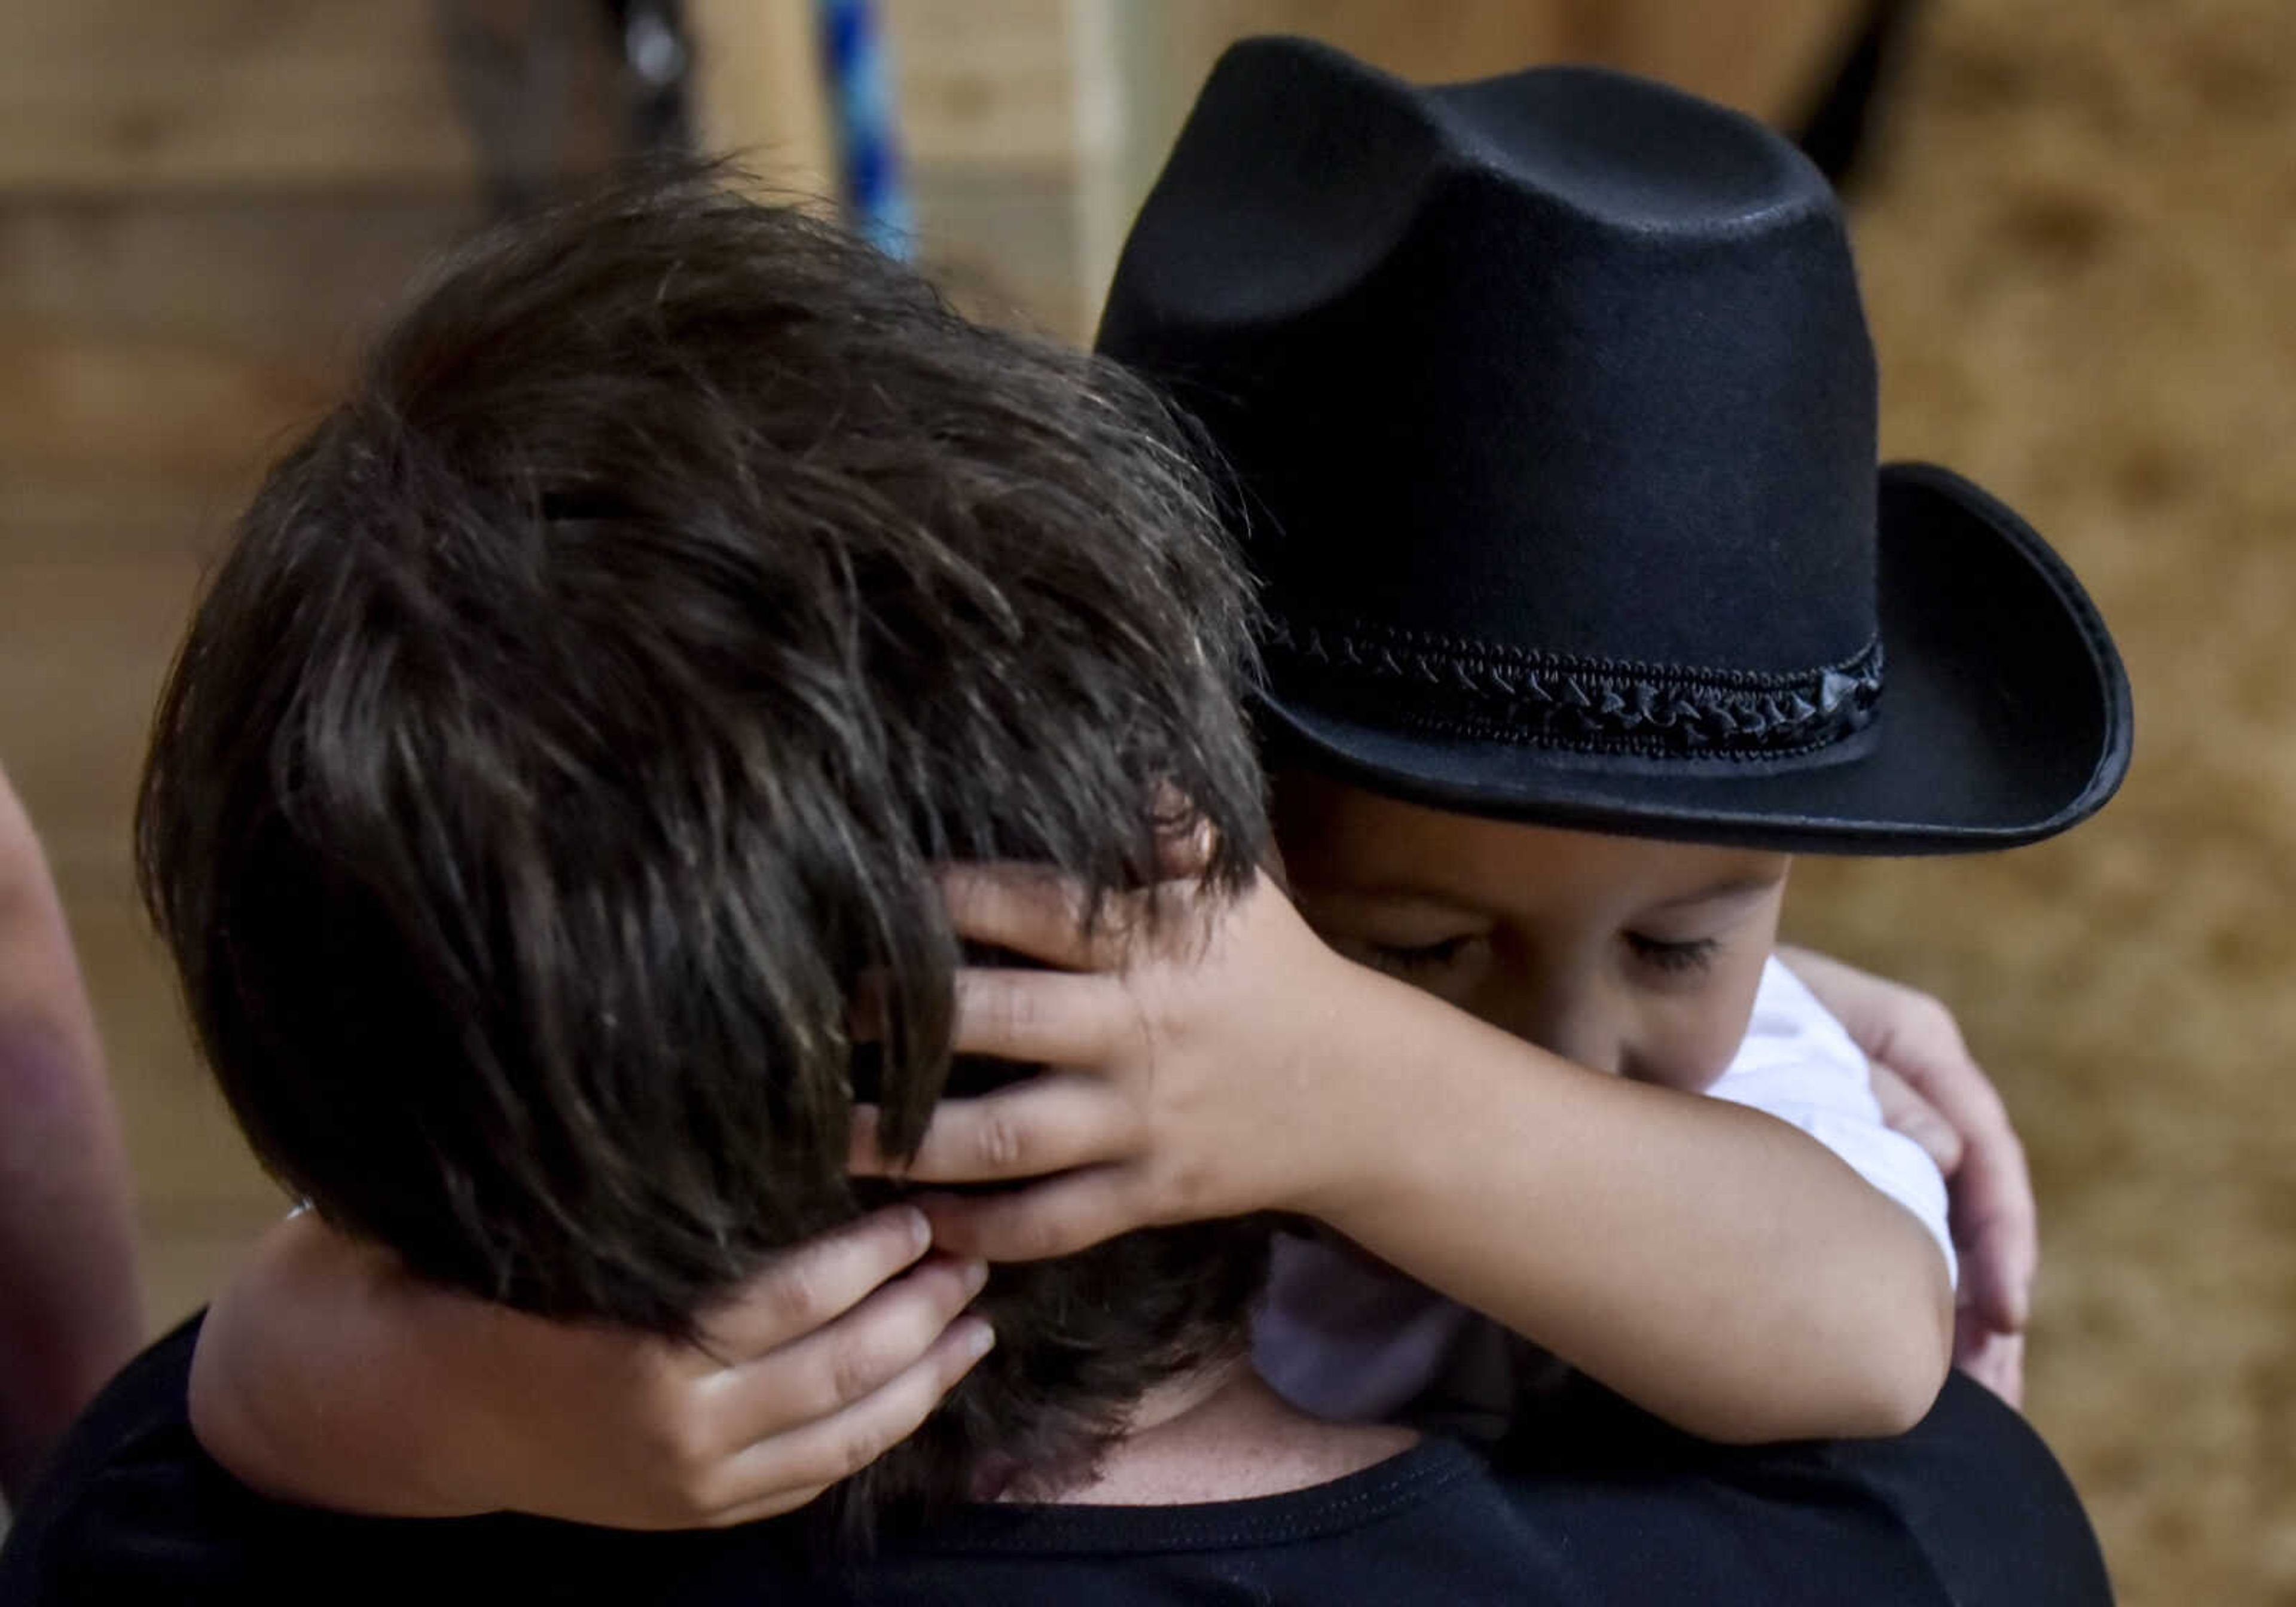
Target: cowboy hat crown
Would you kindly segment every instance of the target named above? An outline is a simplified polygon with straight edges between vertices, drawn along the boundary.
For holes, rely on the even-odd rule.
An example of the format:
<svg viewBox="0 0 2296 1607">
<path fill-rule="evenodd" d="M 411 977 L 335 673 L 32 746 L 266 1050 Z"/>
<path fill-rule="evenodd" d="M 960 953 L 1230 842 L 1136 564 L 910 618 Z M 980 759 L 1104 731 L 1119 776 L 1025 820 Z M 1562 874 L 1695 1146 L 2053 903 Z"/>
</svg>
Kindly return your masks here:
<svg viewBox="0 0 2296 1607">
<path fill-rule="evenodd" d="M 1840 208 L 1824 178 L 1788 142 L 1742 115 L 1626 74 L 1567 66 L 1423 90 L 1306 41 L 1259 40 L 1234 47 L 1214 71 L 1124 250 L 1100 333 L 1101 349 L 1162 380 L 1209 429 L 1240 490 L 1240 523 L 1268 607 L 1264 717 L 1273 734 L 1374 788 L 1452 808 L 1603 829 L 1835 851 L 1931 851 L 2024 842 L 2067 827 L 2109 798 L 2128 764 L 2128 700 L 2118 659 L 2086 595 L 2038 537 L 1998 503 L 1942 469 L 1876 466 L 1874 365 Z"/>
</svg>

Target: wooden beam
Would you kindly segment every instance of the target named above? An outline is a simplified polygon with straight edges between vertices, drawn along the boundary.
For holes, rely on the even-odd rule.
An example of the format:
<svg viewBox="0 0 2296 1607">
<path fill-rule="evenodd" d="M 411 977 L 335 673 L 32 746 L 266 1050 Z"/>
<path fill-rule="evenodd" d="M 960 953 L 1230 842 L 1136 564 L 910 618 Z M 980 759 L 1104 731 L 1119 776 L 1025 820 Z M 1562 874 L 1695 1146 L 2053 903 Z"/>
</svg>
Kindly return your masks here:
<svg viewBox="0 0 2296 1607">
<path fill-rule="evenodd" d="M 837 189 L 836 155 L 823 80 L 816 12 L 812 0 L 689 0 L 687 13 L 696 56 L 693 81 L 695 133 L 702 149 L 713 154 L 731 154 L 750 168 L 768 191 L 815 197 L 833 197 Z"/>
<path fill-rule="evenodd" d="M 1542 62 L 1593 61 L 1655 77 L 1773 121 L 1792 115 L 1842 43 L 1861 8 L 1855 0 L 1108 0 L 1119 6 L 1127 124 L 1123 167 L 1128 218 L 1158 171 L 1207 73 L 1226 46 L 1244 36 L 1275 33 L 1317 37 L 1414 82 L 1444 82 L 1486 77 Z"/>
<path fill-rule="evenodd" d="M 1678 0 L 1572 0 L 1568 7 L 1573 57 L 1603 62 L 1664 80 L 1776 124 L 1800 113 L 1813 86 L 1830 70 L 1864 7 L 1854 0 L 1728 0 L 1727 4 L 1684 4 Z"/>
<path fill-rule="evenodd" d="M 1078 132 L 1070 0 L 882 0 L 904 141 L 913 161 L 921 168 L 951 167 L 1066 177 L 1074 173 Z"/>
<path fill-rule="evenodd" d="M 37 550 L 53 554 L 204 549 L 292 428 L 330 403 L 361 346 L 425 262 L 468 232 L 480 216 L 473 196 L 262 191 L 130 195 L 15 195 L 0 200 L 0 566 Z"/>
<path fill-rule="evenodd" d="M 431 186 L 468 184 L 473 174 L 472 152 L 434 39 L 432 7 L 406 0 L 8 0 L 0 6 L 0 189 L 104 190 L 321 183 Z"/>
</svg>

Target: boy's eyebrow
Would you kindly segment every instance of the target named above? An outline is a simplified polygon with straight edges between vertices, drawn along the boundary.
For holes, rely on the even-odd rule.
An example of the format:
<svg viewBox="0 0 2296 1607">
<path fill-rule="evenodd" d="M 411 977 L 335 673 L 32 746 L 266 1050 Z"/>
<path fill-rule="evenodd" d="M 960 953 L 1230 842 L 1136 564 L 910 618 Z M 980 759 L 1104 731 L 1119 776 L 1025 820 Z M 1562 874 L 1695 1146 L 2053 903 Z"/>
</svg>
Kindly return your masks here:
<svg viewBox="0 0 2296 1607">
<path fill-rule="evenodd" d="M 1663 901 L 1650 907 L 1658 910 L 1671 909 L 1745 897 L 1771 890 L 1784 879 L 1784 871 L 1773 873 L 1751 873 L 1724 879 L 1702 890 Z"/>
</svg>

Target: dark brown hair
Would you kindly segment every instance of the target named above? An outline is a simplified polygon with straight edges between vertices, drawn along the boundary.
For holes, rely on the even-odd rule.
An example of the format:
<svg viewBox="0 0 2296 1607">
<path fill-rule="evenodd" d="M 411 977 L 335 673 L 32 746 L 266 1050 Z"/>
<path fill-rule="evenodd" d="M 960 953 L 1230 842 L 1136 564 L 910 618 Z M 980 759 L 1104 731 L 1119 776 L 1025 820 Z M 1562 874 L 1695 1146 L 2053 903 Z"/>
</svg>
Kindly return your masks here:
<svg viewBox="0 0 2296 1607">
<path fill-rule="evenodd" d="M 863 1209 L 842 1168 L 857 1058 L 848 1023 L 857 979 L 882 985 L 886 1037 L 866 1057 L 896 1146 L 915 1141 L 945 1084 L 955 945 L 936 890 L 938 861 L 1017 858 L 1057 866 L 1103 896 L 1152 881 L 1176 795 L 1217 830 L 1210 890 L 1241 887 L 1264 837 L 1259 776 L 1236 700 L 1248 654 L 1245 590 L 1206 489 L 1167 413 L 1140 385 L 1092 357 L 964 321 L 910 272 L 832 228 L 687 174 L 656 179 L 495 234 L 453 262 L 380 343 L 353 395 L 272 471 L 201 605 L 160 707 L 139 811 L 142 881 L 217 1078 L 264 1162 L 341 1227 L 393 1246 L 421 1275 L 534 1311 L 679 1333 L 775 1252 Z M 1001 1343 L 927 1431 L 850 1494 L 862 1505 L 957 1494 L 988 1458 L 1026 1471 L 1087 1455 L 1146 1383 L 1237 1342 L 1265 1239 L 1222 1225 L 1137 1234 L 1067 1261 L 1001 1270 L 985 1298 Z"/>
</svg>

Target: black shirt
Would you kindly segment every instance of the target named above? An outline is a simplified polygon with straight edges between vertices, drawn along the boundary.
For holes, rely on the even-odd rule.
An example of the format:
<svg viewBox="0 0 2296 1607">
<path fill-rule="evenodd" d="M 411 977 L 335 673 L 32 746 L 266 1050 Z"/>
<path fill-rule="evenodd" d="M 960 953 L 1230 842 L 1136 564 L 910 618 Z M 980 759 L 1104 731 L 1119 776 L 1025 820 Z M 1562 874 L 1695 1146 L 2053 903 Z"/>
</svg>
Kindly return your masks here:
<svg viewBox="0 0 2296 1607">
<path fill-rule="evenodd" d="M 0 1551 L 0 1604 L 266 1602 L 728 1603 L 1193 1603 L 1632 1604 L 1644 1603 L 2087 1607 L 2111 1600 L 2093 1534 L 2057 1464 L 2017 1414 L 1957 1375 L 1925 1423 L 1898 1440 L 1735 1450 L 1703 1446 L 1593 1391 L 1494 1460 L 1439 1438 L 1334 1483 L 1257 1500 L 1167 1507 L 985 1506 L 960 1509 L 922 1538 L 887 1543 L 868 1559 L 833 1565 L 808 1559 L 802 1526 L 779 1520 L 719 1532 L 631 1534 L 507 1515 L 436 1522 L 355 1518 L 272 1503 L 242 1488 L 202 1453 L 189 1431 L 184 1400 L 196 1321 L 152 1346 L 115 1381 L 77 1426 Z"/>
</svg>

